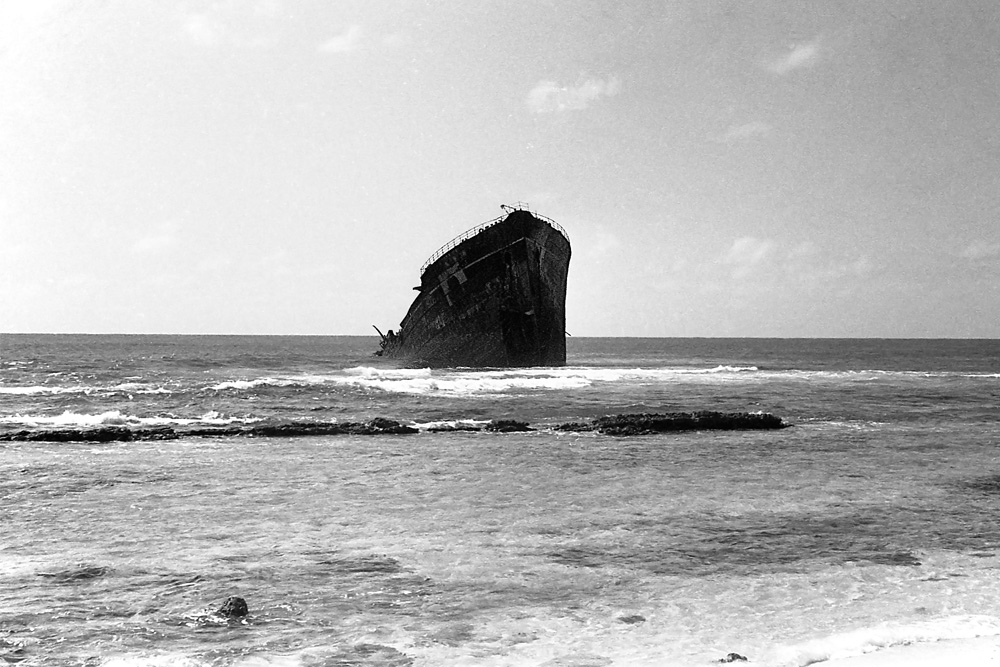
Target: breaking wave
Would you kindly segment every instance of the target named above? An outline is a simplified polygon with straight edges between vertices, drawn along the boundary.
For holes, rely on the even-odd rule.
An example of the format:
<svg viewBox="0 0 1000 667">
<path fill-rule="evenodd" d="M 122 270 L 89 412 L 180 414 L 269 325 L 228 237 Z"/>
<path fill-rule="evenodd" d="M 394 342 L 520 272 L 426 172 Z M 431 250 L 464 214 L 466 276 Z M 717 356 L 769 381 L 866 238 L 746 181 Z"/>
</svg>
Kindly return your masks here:
<svg viewBox="0 0 1000 667">
<path fill-rule="evenodd" d="M 123 413 L 117 409 L 100 413 L 92 414 L 65 411 L 58 415 L 18 415 L 0 416 L 0 424 L 5 424 L 32 427 L 63 428 L 81 428 L 105 426 L 130 426 L 153 427 L 161 426 L 224 425 L 236 423 L 251 423 L 259 420 L 259 418 L 244 418 L 226 417 L 215 411 L 209 411 L 197 417 L 186 418 L 171 416 L 140 417 Z"/>
<path fill-rule="evenodd" d="M 172 390 L 158 386 L 152 386 L 134 382 L 127 382 L 104 387 L 100 386 L 79 385 L 75 386 L 38 385 L 26 386 L 0 386 L 0 395 L 28 396 L 39 395 L 82 394 L 87 395 L 109 393 L 156 394 L 170 394 Z"/>
</svg>

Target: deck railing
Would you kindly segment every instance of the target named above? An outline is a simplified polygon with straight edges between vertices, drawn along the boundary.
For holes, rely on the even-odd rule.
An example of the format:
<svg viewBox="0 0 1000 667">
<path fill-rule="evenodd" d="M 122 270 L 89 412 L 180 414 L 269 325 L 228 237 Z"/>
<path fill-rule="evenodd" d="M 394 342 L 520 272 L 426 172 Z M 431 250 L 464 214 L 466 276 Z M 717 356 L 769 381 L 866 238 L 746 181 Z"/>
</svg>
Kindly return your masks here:
<svg viewBox="0 0 1000 667">
<path fill-rule="evenodd" d="M 433 253 L 424 263 L 420 269 L 421 276 L 427 268 L 449 251 L 461 243 L 488 228 L 504 220 L 508 214 L 506 214 L 480 224 L 468 230 L 457 236 Z M 519 206 L 515 207 L 506 207 L 515 210 L 523 210 L 528 211 L 531 215 L 540 220 L 544 221 L 565 237 L 568 242 L 569 238 L 565 229 L 553 220 L 545 216 L 532 212 L 525 206 Z"/>
</svg>

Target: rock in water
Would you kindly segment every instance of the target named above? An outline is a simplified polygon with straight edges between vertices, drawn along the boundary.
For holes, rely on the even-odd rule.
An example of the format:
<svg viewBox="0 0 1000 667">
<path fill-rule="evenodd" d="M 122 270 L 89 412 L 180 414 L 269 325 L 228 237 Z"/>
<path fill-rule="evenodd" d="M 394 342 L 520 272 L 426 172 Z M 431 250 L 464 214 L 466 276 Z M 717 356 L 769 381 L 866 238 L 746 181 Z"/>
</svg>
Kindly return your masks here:
<svg viewBox="0 0 1000 667">
<path fill-rule="evenodd" d="M 514 432 L 524 432 L 533 430 L 526 422 L 522 422 L 515 420 L 496 419 L 489 422 L 485 427 L 486 431 L 503 433 Z"/>
<path fill-rule="evenodd" d="M 789 426 L 781 418 L 768 413 L 724 413 L 713 411 L 701 411 L 692 413 L 640 414 L 621 414 L 603 417 L 593 420 L 593 425 L 598 432 L 607 435 L 644 435 L 656 433 L 695 430 L 743 430 L 780 429 Z"/>
<path fill-rule="evenodd" d="M 217 612 L 221 616 L 236 619 L 243 618 L 249 615 L 249 611 L 247 603 L 242 597 L 234 596 L 230 596 L 224 602 Z"/>
</svg>

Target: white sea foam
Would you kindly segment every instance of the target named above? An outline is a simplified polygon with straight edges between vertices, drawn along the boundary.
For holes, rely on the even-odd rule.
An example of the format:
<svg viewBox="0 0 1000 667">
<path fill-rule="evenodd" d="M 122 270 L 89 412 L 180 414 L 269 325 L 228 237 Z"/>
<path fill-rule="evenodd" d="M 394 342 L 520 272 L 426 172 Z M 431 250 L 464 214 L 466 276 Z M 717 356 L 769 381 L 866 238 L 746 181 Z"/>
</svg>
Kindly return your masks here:
<svg viewBox="0 0 1000 667">
<path fill-rule="evenodd" d="M 76 393 L 84 393 L 92 388 L 86 387 L 66 387 L 39 385 L 33 386 L 0 386 L 0 394 L 21 395 L 55 394 Z"/>
<path fill-rule="evenodd" d="M 418 423 L 412 423 L 413 427 L 421 430 L 446 429 L 479 428 L 490 422 L 488 420 L 462 419 L 458 420 L 447 420 Z"/>
<path fill-rule="evenodd" d="M 171 390 L 161 387 L 154 387 L 140 383 L 134 382 L 126 382 L 110 387 L 108 390 L 120 392 L 140 394 L 171 394 Z"/>
<path fill-rule="evenodd" d="M 207 667 L 210 663 L 202 660 L 198 660 L 179 653 L 167 653 L 153 656 L 143 654 L 111 656 L 101 662 L 101 667 Z"/>
<path fill-rule="evenodd" d="M 701 370 L 696 370 L 690 371 L 696 373 L 727 373 L 752 372 L 760 370 L 755 366 L 741 366 L 719 365 L 713 368 Z"/>
<path fill-rule="evenodd" d="M 105 387 L 81 385 L 71 386 L 38 385 L 28 386 L 0 386 L 0 394 L 29 396 L 34 395 L 85 394 L 89 395 L 105 392 L 119 392 L 141 394 L 164 394 L 173 393 L 169 389 L 132 382 L 127 382 Z"/>
<path fill-rule="evenodd" d="M 212 425 L 223 425 L 235 423 L 250 423 L 260 419 L 225 417 L 215 411 L 209 411 L 196 418 L 183 418 L 163 416 L 149 417 L 140 417 L 124 414 L 118 409 L 95 414 L 90 414 L 65 411 L 58 415 L 24 415 L 20 414 L 0 416 L 0 423 L 36 427 L 61 428 L 71 428 L 109 426 L 165 426 L 203 424 Z"/>
<path fill-rule="evenodd" d="M 344 376 L 325 378 L 328 382 L 361 387 L 368 387 L 390 392 L 413 394 L 437 394 L 454 396 L 510 393 L 525 390 L 543 390 L 561 391 L 584 388 L 603 383 L 663 383 L 675 381 L 684 376 L 724 376 L 758 371 L 754 366 L 718 366 L 706 369 L 670 369 L 575 367 L 490 370 L 484 371 L 465 370 L 385 369 L 362 367 L 346 370 Z"/>
<path fill-rule="evenodd" d="M 213 391 L 238 390 L 245 390 L 252 389 L 259 386 L 273 385 L 278 386 L 286 386 L 293 383 L 283 381 L 273 378 L 260 378 L 253 380 L 237 380 L 222 382 L 207 388 L 207 389 Z"/>
<path fill-rule="evenodd" d="M 1000 636 L 1000 619 L 989 616 L 959 615 L 906 624 L 890 624 L 840 633 L 798 644 L 777 649 L 772 664 L 784 667 L 803 667 L 819 662 L 853 657 L 895 646 L 992 636 Z"/>
<path fill-rule="evenodd" d="M 608 383 L 626 383 L 651 385 L 681 382 L 719 383 L 734 382 L 756 382 L 777 379 L 816 381 L 830 380 L 871 381 L 905 376 L 911 373 L 870 370 L 846 371 L 802 370 L 763 370 L 754 365 L 726 365 L 706 367 L 618 368 L 571 366 L 557 368 L 497 369 L 493 370 L 416 368 L 408 369 L 357 366 L 326 374 L 279 375 L 223 381 L 204 388 L 209 391 L 250 391 L 260 387 L 307 387 L 326 386 L 376 390 L 392 393 L 459 397 L 515 393 L 521 391 L 567 391 Z M 166 389 L 146 390 L 150 393 L 166 392 Z M 120 390 L 126 390 L 130 385 L 119 385 Z"/>
</svg>

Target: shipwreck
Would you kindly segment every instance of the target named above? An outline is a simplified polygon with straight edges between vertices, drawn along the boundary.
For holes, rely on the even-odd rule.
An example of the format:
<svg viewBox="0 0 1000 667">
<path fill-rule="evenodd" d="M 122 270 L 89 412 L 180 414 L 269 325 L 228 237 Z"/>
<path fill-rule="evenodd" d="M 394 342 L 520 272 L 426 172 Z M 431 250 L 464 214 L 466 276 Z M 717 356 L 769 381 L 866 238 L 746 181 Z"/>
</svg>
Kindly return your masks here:
<svg viewBox="0 0 1000 667">
<path fill-rule="evenodd" d="M 421 267 L 419 293 L 397 329 L 384 334 L 376 327 L 382 340 L 377 355 L 398 360 L 406 364 L 434 367 L 506 367 L 561 366 L 566 364 L 565 300 L 571 248 L 567 232 L 555 222 L 520 205 L 501 207 L 505 214 L 466 231 L 435 252 Z"/>
</svg>

